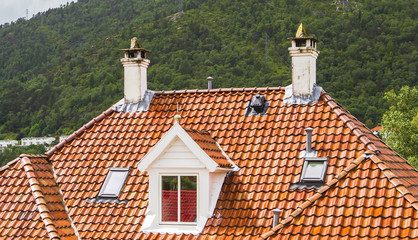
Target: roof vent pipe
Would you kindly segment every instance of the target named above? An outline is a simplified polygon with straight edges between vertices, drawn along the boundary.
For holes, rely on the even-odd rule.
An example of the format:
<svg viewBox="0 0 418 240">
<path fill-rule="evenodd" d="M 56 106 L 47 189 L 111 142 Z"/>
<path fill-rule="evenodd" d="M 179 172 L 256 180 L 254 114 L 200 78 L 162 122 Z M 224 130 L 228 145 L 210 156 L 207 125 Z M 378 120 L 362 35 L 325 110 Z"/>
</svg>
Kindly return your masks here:
<svg viewBox="0 0 418 240">
<path fill-rule="evenodd" d="M 212 89 L 212 81 L 213 79 L 210 75 L 208 78 L 207 76 L 208 85 L 208 89 Z"/>
<path fill-rule="evenodd" d="M 279 224 L 279 217 L 282 211 L 283 210 L 278 209 L 274 209 L 272 210 L 273 214 L 273 224 L 272 228 L 273 227 Z"/>
<path fill-rule="evenodd" d="M 312 151 L 312 146 L 311 148 L 312 140 L 312 136 L 313 128 L 307 127 L 306 129 L 305 127 L 306 137 L 306 153 L 311 153 Z"/>
</svg>

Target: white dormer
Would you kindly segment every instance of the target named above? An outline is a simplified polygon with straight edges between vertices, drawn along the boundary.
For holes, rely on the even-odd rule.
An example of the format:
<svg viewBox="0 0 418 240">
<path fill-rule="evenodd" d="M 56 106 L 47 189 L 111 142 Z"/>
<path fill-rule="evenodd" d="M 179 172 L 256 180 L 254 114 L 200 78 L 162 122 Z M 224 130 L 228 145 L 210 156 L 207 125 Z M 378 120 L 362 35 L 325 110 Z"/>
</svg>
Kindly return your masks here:
<svg viewBox="0 0 418 240">
<path fill-rule="evenodd" d="M 197 234 L 201 232 L 208 218 L 212 216 L 225 177 L 228 172 L 237 167 L 227 156 L 208 132 L 185 129 L 176 121 L 173 126 L 138 164 L 138 170 L 149 172 L 149 203 L 145 219 L 140 231 L 148 232 Z"/>
</svg>

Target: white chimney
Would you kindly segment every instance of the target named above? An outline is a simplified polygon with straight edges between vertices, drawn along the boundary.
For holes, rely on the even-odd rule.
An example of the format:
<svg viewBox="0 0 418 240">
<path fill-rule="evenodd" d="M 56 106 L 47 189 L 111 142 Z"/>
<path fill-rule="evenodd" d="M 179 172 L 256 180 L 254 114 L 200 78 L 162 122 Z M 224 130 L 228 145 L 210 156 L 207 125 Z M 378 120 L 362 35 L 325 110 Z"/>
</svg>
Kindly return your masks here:
<svg viewBox="0 0 418 240">
<path fill-rule="evenodd" d="M 314 86 L 316 85 L 316 60 L 320 52 L 316 48 L 317 39 L 309 37 L 302 23 L 300 25 L 296 33 L 296 38 L 288 38 L 292 43 L 292 47 L 288 48 L 290 55 L 292 59 L 292 92 L 293 96 L 298 97 L 303 97 L 308 96 L 312 94 L 314 90 Z"/>
<path fill-rule="evenodd" d="M 147 70 L 150 60 L 146 58 L 146 54 L 151 52 L 142 48 L 141 48 L 136 37 L 131 39 L 131 44 L 129 49 L 120 49 L 126 55 L 121 60 L 124 67 L 124 97 L 125 103 L 138 103 L 142 101 L 145 95 L 147 88 Z"/>
</svg>

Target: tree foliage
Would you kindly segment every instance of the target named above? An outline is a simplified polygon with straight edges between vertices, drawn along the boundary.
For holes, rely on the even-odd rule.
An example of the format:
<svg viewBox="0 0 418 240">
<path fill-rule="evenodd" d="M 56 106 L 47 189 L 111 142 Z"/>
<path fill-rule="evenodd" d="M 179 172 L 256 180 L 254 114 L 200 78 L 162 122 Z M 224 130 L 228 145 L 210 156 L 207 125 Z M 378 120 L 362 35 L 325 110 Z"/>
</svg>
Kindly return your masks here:
<svg viewBox="0 0 418 240">
<path fill-rule="evenodd" d="M 291 82 L 291 64 L 287 49 L 290 45 L 287 38 L 293 37 L 300 22 L 305 24 L 309 33 L 314 35 L 319 41 L 318 47 L 321 53 L 318 59 L 317 82 L 353 114 L 370 127 L 377 124 L 388 106 L 383 98 L 384 92 L 392 89 L 399 90 L 402 85 L 415 86 L 417 81 L 417 55 L 416 33 L 418 29 L 417 12 L 413 0 L 397 1 L 330 1 L 294 0 L 243 0 L 239 1 L 223 0 L 81 0 L 38 14 L 28 21 L 21 19 L 0 29 L 0 138 L 11 138 L 17 135 L 26 136 L 42 136 L 50 134 L 67 134 L 78 128 L 123 97 L 123 69 L 119 60 L 122 56 L 118 49 L 129 47 L 129 39 L 134 36 L 139 37 L 142 47 L 153 51 L 148 74 L 149 89 L 160 90 L 205 88 L 207 76 L 214 76 L 214 87 L 286 86 Z"/>
<path fill-rule="evenodd" d="M 400 89 L 398 95 L 392 90 L 385 94 L 385 98 L 389 102 L 390 106 L 389 110 L 383 115 L 382 122 L 382 136 L 387 144 L 397 152 L 408 160 L 411 165 L 418 169 L 418 89 L 414 87 L 405 86 Z"/>
</svg>

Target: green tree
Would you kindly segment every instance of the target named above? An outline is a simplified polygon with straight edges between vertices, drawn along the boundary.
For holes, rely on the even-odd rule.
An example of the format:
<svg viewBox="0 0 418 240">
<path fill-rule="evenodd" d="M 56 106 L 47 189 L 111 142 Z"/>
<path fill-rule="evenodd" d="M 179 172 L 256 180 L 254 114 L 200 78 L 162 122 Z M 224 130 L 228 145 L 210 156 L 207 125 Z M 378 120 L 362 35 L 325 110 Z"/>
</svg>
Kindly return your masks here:
<svg viewBox="0 0 418 240">
<path fill-rule="evenodd" d="M 383 128 L 382 133 L 383 138 L 387 144 L 404 157 L 416 168 L 418 168 L 418 89 L 415 87 L 403 86 L 398 94 L 397 94 L 392 90 L 386 93 L 385 98 L 390 104 L 389 110 L 383 115 L 382 124 Z"/>
</svg>

